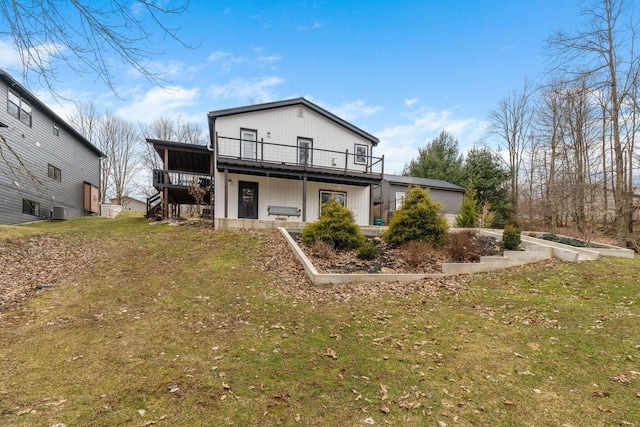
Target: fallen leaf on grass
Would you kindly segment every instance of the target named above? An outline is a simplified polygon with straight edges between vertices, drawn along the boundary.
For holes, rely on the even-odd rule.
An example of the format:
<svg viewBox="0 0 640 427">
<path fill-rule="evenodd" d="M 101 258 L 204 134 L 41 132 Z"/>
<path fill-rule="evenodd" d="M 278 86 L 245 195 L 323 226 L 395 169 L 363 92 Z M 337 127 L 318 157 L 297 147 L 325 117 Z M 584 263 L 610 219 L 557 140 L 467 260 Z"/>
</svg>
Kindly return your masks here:
<svg viewBox="0 0 640 427">
<path fill-rule="evenodd" d="M 337 359 L 337 355 L 334 349 L 328 348 L 325 354 L 326 356 L 331 357 L 334 359 Z"/>
<path fill-rule="evenodd" d="M 509 406 L 516 406 L 516 403 L 514 401 L 506 400 L 503 403 L 504 405 Z"/>
<path fill-rule="evenodd" d="M 383 401 L 388 399 L 388 390 L 386 386 L 382 384 L 380 384 L 381 390 L 381 395 L 382 393 L 381 400 L 383 400 Z"/>
<path fill-rule="evenodd" d="M 385 405 L 383 405 L 380 407 L 380 411 L 386 414 L 388 414 L 390 411 L 389 407 Z"/>
<path fill-rule="evenodd" d="M 369 417 L 364 420 L 365 423 L 371 425 L 375 424 L 375 420 L 374 422 L 373 418 Z"/>
<path fill-rule="evenodd" d="M 616 376 L 610 378 L 612 381 L 620 383 L 624 385 L 626 385 L 630 384 L 631 381 L 623 374 Z"/>
<path fill-rule="evenodd" d="M 19 416 L 24 415 L 30 413 L 32 410 L 32 408 L 28 407 L 21 410 L 16 413 Z"/>
</svg>

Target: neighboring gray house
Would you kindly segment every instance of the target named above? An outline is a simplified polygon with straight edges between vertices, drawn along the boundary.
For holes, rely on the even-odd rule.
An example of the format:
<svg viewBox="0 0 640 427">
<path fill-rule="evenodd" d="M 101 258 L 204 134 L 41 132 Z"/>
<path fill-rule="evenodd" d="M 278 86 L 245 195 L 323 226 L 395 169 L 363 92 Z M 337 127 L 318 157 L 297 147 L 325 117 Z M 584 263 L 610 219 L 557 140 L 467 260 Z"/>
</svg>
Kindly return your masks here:
<svg viewBox="0 0 640 427">
<path fill-rule="evenodd" d="M 48 217 L 63 219 L 99 213 L 100 161 L 104 154 L 7 73 L 0 68 L 0 224 L 17 224 Z"/>
<path fill-rule="evenodd" d="M 401 206 L 407 190 L 409 186 L 414 185 L 429 189 L 429 195 L 434 202 L 440 202 L 443 206 L 443 214 L 447 219 L 448 223 L 452 224 L 461 207 L 465 191 L 464 187 L 453 184 L 446 181 L 440 180 L 385 174 L 379 190 L 380 194 L 374 193 L 376 198 L 382 201 L 380 205 L 376 206 L 377 213 L 375 212 L 377 218 L 382 218 L 385 223 L 387 222 L 391 213 Z"/>
</svg>

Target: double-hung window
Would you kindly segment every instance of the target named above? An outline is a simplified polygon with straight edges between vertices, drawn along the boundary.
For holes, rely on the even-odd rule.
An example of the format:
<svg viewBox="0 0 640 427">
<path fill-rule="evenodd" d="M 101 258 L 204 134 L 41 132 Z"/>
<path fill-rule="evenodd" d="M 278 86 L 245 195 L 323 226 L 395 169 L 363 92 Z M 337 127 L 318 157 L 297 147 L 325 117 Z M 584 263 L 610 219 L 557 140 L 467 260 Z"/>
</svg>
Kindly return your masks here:
<svg viewBox="0 0 640 427">
<path fill-rule="evenodd" d="M 9 114 L 18 119 L 25 124 L 31 127 L 32 123 L 32 109 L 31 105 L 15 92 L 8 88 L 8 103 L 7 110 Z"/>
</svg>

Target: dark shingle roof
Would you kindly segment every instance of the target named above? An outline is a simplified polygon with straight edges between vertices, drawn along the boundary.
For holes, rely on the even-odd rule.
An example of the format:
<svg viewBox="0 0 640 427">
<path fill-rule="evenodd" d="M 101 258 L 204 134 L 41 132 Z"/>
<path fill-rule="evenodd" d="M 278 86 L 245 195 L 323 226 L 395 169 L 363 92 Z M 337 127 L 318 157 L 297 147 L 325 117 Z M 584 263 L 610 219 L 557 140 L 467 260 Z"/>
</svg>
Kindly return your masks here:
<svg viewBox="0 0 640 427">
<path fill-rule="evenodd" d="M 393 184 L 411 185 L 412 184 L 430 188 L 447 190 L 459 192 L 464 192 L 466 188 L 448 182 L 443 180 L 439 180 L 407 176 L 385 174 L 383 178 Z"/>
</svg>

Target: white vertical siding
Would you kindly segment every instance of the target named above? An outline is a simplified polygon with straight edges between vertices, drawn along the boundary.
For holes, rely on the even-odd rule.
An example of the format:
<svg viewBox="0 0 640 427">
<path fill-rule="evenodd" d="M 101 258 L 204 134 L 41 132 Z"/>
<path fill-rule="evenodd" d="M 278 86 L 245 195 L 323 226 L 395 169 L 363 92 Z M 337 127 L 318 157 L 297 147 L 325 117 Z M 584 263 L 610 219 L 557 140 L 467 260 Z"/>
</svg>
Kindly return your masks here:
<svg viewBox="0 0 640 427">
<path fill-rule="evenodd" d="M 238 181 L 258 182 L 258 211 L 260 220 L 275 220 L 274 216 L 268 216 L 267 207 L 270 205 L 296 207 L 302 210 L 303 204 L 303 181 L 246 175 L 228 174 L 228 218 L 238 218 Z M 312 222 L 318 219 L 320 204 L 320 190 L 347 192 L 347 206 L 354 214 L 357 225 L 369 225 L 370 193 L 369 187 L 333 184 L 307 181 L 307 222 Z M 216 172 L 215 217 L 224 218 L 224 172 Z M 288 221 L 302 221 L 302 215 L 298 217 L 289 217 Z"/>
<path fill-rule="evenodd" d="M 240 114 L 216 118 L 215 130 L 220 137 L 240 138 L 240 128 L 257 130 L 258 141 L 262 140 L 267 143 L 279 144 L 296 146 L 298 137 L 313 139 L 313 149 L 319 149 L 341 151 L 348 150 L 350 154 L 354 153 L 356 144 L 366 145 L 368 149 L 368 155 L 371 155 L 371 143 L 367 140 L 313 111 L 303 107 L 304 112 L 303 117 L 298 117 L 298 105 L 274 109 Z"/>
</svg>

